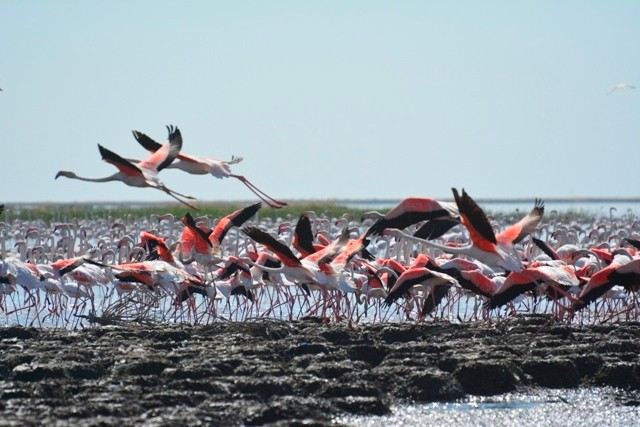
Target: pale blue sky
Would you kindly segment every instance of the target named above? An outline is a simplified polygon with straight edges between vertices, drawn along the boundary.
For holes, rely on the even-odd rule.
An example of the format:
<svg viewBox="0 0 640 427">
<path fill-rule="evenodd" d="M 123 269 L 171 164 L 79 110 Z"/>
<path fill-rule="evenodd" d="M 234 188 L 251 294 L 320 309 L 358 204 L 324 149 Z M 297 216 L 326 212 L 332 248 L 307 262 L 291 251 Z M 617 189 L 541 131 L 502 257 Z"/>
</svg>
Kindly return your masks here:
<svg viewBox="0 0 640 427">
<path fill-rule="evenodd" d="M 450 187 L 464 187 L 473 197 L 639 197 L 638 171 L 640 159 L 640 89 L 606 93 L 620 81 L 640 86 L 640 1 L 171 1 L 1 1 L 0 6 L 0 116 L 2 202 L 172 200 L 158 191 L 127 187 L 121 183 L 94 184 L 61 178 L 54 180 L 57 170 L 71 170 L 83 176 L 98 177 L 114 174 L 116 168 L 100 160 L 98 143 L 125 157 L 140 157 L 146 154 L 130 134 L 134 128 L 162 141 L 166 138 L 165 125 L 175 124 L 183 131 L 183 152 L 227 159 L 236 154 L 246 159 L 232 169 L 279 199 L 451 197 Z M 160 177 L 171 188 L 207 200 L 256 200 L 240 182 L 165 170 Z"/>
</svg>

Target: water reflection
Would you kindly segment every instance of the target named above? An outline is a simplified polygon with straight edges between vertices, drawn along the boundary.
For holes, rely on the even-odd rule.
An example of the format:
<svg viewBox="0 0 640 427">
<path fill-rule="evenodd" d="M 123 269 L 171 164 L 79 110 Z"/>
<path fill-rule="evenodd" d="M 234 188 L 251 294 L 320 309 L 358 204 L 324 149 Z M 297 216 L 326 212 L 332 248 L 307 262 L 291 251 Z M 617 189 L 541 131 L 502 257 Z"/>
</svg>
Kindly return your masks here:
<svg viewBox="0 0 640 427">
<path fill-rule="evenodd" d="M 355 426 L 429 426 L 452 425 L 457 427 L 476 426 L 599 426 L 615 426 L 628 427 L 640 425 L 640 402 L 638 392 L 629 392 L 612 388 L 584 388 L 574 389 L 537 390 L 529 393 L 516 392 L 495 396 L 471 396 L 461 401 L 412 405 L 392 405 L 392 414 L 380 417 L 374 416 L 357 416 L 338 418 L 335 422 Z"/>
</svg>

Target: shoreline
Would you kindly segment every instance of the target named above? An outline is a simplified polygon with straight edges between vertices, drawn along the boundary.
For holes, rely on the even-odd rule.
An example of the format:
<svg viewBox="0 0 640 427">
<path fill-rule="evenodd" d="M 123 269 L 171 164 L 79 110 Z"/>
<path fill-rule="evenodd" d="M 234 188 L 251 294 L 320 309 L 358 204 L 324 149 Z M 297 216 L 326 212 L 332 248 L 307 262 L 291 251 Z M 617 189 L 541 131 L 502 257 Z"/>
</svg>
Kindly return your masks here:
<svg viewBox="0 0 640 427">
<path fill-rule="evenodd" d="M 625 404 L 640 406 L 640 322 L 580 326 L 549 323 L 549 315 L 526 315 L 488 324 L 478 322 L 458 324 L 435 320 L 417 324 L 360 324 L 350 328 L 342 324 L 323 325 L 317 317 L 294 321 L 263 320 L 202 325 L 176 324 L 101 326 L 75 330 L 28 328 L 13 326 L 0 328 L 0 348 L 5 364 L 0 368 L 2 425 L 70 423 L 77 425 L 167 424 L 288 425 L 297 422 L 328 426 L 337 417 L 348 415 L 387 415 L 394 404 L 451 401 L 470 395 L 488 396 L 531 388 L 615 387 L 627 390 L 635 397 Z"/>
</svg>

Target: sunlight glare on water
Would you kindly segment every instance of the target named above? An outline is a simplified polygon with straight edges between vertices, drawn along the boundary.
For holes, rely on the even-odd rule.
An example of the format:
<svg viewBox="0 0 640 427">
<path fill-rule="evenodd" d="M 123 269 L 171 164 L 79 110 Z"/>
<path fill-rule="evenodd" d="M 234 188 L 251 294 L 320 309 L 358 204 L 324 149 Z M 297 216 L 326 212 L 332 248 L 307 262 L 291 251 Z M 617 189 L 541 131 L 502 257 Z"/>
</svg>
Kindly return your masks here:
<svg viewBox="0 0 640 427">
<path fill-rule="evenodd" d="M 638 396 L 631 397 L 624 391 L 611 388 L 584 388 L 573 389 L 540 390 L 527 393 L 514 392 L 492 397 L 472 396 L 455 402 L 408 405 L 392 405 L 390 415 L 382 416 L 358 416 L 337 418 L 335 422 L 355 426 L 427 426 L 452 425 L 459 427 L 492 426 L 581 426 L 609 426 L 630 427 L 640 425 L 640 410 Z"/>
</svg>

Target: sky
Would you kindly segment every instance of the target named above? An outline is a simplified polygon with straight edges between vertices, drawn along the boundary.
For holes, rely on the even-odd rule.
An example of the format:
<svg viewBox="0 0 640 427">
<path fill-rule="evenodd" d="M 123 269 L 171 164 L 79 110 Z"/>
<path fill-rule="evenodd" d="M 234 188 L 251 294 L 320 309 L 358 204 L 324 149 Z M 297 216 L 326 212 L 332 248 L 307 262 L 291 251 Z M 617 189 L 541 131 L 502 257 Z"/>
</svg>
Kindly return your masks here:
<svg viewBox="0 0 640 427">
<path fill-rule="evenodd" d="M 59 170 L 69 170 L 86 177 L 102 177 L 116 173 L 115 167 L 101 160 L 98 143 L 126 158 L 142 158 L 148 154 L 134 139 L 131 130 L 138 130 L 161 142 L 167 138 L 166 125 L 177 125 L 183 134 L 183 153 L 229 160 L 234 155 L 245 159 L 231 168 L 272 196 L 285 201 L 320 199 L 399 199 L 410 196 L 451 199 L 451 187 L 464 188 L 473 198 L 639 197 L 640 122 L 640 1 L 303 1 L 43 1 L 3 0 L 0 4 L 0 178 L 3 202 L 173 201 L 159 190 L 128 187 L 120 182 L 94 184 L 55 176 Z M 255 196 L 239 182 L 164 169 L 159 176 L 169 188 L 196 196 L 201 201 L 255 201 Z M 619 82 L 639 87 L 608 93 Z"/>
</svg>

